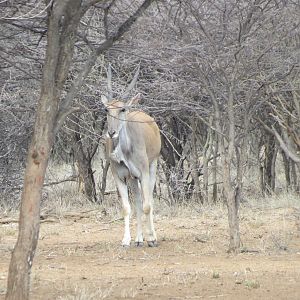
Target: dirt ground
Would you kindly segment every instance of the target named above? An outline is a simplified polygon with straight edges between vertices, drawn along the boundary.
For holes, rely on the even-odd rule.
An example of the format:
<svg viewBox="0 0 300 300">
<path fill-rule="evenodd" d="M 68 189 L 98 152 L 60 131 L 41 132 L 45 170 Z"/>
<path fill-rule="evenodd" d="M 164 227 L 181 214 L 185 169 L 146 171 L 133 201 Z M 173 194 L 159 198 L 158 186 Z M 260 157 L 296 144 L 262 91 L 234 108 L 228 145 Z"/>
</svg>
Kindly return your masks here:
<svg viewBox="0 0 300 300">
<path fill-rule="evenodd" d="M 123 221 L 101 216 L 100 212 L 93 212 L 69 214 L 62 218 L 49 217 L 41 225 L 40 238 L 31 277 L 31 299 L 167 299 L 171 300 L 182 299 L 300 299 L 300 210 L 293 208 L 267 210 L 255 210 L 245 209 L 241 211 L 241 235 L 243 244 L 242 253 L 235 255 L 226 253 L 228 237 L 227 232 L 227 223 L 225 210 L 212 210 L 180 216 L 157 216 L 155 222 L 159 239 L 159 246 L 155 248 L 144 247 L 123 249 L 120 245 L 123 231 Z M 4 299 L 8 267 L 11 251 L 17 238 L 17 223 L 0 224 L 0 299 Z M 132 237 L 135 232 L 135 220 L 132 222 Z"/>
</svg>

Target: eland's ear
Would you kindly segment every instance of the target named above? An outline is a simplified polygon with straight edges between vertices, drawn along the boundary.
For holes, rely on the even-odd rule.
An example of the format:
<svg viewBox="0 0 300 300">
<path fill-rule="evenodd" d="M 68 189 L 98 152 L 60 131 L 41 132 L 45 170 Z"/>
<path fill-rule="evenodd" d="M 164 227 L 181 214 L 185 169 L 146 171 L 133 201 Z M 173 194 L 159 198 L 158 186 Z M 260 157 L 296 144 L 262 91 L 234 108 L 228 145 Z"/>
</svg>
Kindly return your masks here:
<svg viewBox="0 0 300 300">
<path fill-rule="evenodd" d="M 130 106 L 136 104 L 141 100 L 141 95 L 142 97 L 141 93 L 138 93 L 138 94 L 128 101 L 127 105 Z"/>
<path fill-rule="evenodd" d="M 108 103 L 108 99 L 105 95 L 101 95 L 101 100 L 104 105 L 106 105 Z"/>
</svg>

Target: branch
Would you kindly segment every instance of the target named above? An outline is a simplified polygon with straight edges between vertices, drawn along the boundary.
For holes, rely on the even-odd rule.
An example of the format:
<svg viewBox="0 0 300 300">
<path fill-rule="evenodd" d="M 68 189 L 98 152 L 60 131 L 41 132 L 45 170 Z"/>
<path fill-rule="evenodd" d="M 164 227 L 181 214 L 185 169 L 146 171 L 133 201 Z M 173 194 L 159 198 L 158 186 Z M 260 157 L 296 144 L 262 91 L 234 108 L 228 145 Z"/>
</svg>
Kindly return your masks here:
<svg viewBox="0 0 300 300">
<path fill-rule="evenodd" d="M 280 145 L 280 146 L 287 156 L 292 160 L 297 163 L 300 163 L 300 157 L 296 154 L 290 149 L 288 148 L 286 144 L 281 137 L 274 127 L 272 127 L 273 133 Z"/>
<path fill-rule="evenodd" d="M 138 18 L 151 4 L 155 0 L 145 0 L 132 16 L 122 23 L 116 32 L 108 39 L 103 42 L 97 47 L 95 51 L 92 52 L 87 61 L 87 62 L 75 80 L 69 92 L 60 106 L 60 110 L 57 117 L 56 128 L 54 129 L 56 134 L 66 119 L 66 112 L 68 112 L 70 107 L 73 100 L 76 96 L 84 81 L 89 74 L 92 67 L 93 67 L 98 56 L 107 50 L 129 30 Z"/>
<path fill-rule="evenodd" d="M 1 55 L 0 56 L 1 60 L 2 59 L 21 72 L 22 72 L 28 76 L 33 79 L 37 80 L 39 79 L 31 74 L 33 73 L 28 73 L 24 68 L 17 66 L 17 64 L 14 60 L 14 62 Z M 5 53 L 8 54 L 2 47 L 0 47 L 0 51 Z"/>
<path fill-rule="evenodd" d="M 272 128 L 271 128 L 264 123 L 260 118 L 257 118 L 257 119 L 262 125 L 266 131 L 275 136 L 275 137 L 279 144 L 281 148 L 285 153 L 287 157 L 288 157 L 296 163 L 300 163 L 300 157 L 290 149 L 288 147 L 281 137 L 280 135 L 274 127 L 273 125 Z"/>
<path fill-rule="evenodd" d="M 139 7 L 133 15 L 131 16 L 119 26 L 118 30 L 114 33 L 107 39 L 98 46 L 97 51 L 98 55 L 107 50 L 117 41 L 127 32 L 129 31 L 132 26 L 136 21 L 146 10 L 154 1 L 155 0 L 145 0 Z"/>
<path fill-rule="evenodd" d="M 61 111 L 59 113 L 59 118 L 58 116 L 55 129 L 55 133 L 56 132 L 60 129 L 63 124 L 65 120 L 69 115 L 79 111 L 82 110 L 78 107 L 74 107 L 67 110 Z"/>
</svg>

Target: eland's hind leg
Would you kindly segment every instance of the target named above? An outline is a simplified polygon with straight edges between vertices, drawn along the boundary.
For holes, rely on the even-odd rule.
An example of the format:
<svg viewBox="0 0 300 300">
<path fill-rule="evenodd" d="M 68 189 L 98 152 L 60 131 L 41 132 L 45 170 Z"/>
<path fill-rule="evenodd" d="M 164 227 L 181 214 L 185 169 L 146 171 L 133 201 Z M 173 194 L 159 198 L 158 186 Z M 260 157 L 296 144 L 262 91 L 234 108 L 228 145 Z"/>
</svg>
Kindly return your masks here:
<svg viewBox="0 0 300 300">
<path fill-rule="evenodd" d="M 146 216 L 147 226 L 147 231 L 148 235 L 147 240 L 149 248 L 150 247 L 157 246 L 157 238 L 156 233 L 154 228 L 153 213 L 153 193 L 155 185 L 156 180 L 157 160 L 155 160 L 150 164 L 149 171 L 149 203 L 150 207 L 149 212 Z"/>
<path fill-rule="evenodd" d="M 135 245 L 138 247 L 142 246 L 143 244 L 143 240 L 142 221 L 143 208 L 142 205 L 142 198 L 141 191 L 139 183 L 137 179 L 131 179 L 130 182 L 133 194 L 134 194 L 135 201 L 136 207 L 137 225 L 137 229 L 135 241 Z"/>
</svg>

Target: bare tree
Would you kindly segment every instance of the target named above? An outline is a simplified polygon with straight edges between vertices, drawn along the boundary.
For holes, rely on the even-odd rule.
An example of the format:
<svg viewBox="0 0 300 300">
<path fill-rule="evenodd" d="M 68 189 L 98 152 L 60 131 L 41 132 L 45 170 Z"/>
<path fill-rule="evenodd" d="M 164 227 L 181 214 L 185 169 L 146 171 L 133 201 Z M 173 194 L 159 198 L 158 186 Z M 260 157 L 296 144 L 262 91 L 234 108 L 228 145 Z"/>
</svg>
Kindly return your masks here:
<svg viewBox="0 0 300 300">
<path fill-rule="evenodd" d="M 56 133 L 69 113 L 74 111 L 71 106 L 72 101 L 80 88 L 99 54 L 106 50 L 125 33 L 152 2 L 146 0 L 139 5 L 136 11 L 121 24 L 115 32 L 106 35 L 106 40 L 98 45 L 91 53 L 86 63 L 75 79 L 67 95 L 62 97 L 65 83 L 67 79 L 71 64 L 76 40 L 76 33 L 81 19 L 92 5 L 98 1 L 90 1 L 83 3 L 79 0 L 73 1 L 67 0 L 63 1 L 52 1 L 47 3 L 46 7 L 48 15 L 47 38 L 46 59 L 44 65 L 40 96 L 32 140 L 28 152 L 21 206 L 19 225 L 19 236 L 13 252 L 9 270 L 7 294 L 5 299 L 29 299 L 29 285 L 30 273 L 39 233 L 39 224 L 40 202 L 42 188 L 49 157 Z"/>
</svg>

